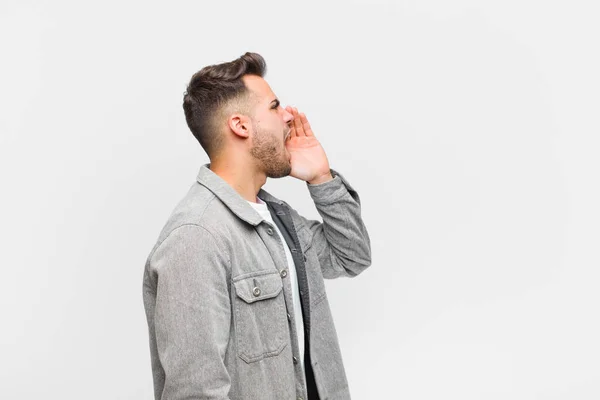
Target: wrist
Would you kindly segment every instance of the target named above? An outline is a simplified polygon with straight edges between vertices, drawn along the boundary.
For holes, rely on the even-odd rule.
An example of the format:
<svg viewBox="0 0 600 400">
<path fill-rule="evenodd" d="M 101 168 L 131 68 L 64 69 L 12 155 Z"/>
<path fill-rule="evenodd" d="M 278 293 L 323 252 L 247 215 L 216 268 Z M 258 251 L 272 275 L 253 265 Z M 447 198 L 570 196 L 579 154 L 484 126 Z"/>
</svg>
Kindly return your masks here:
<svg viewBox="0 0 600 400">
<path fill-rule="evenodd" d="M 332 175 L 330 170 L 326 173 L 318 176 L 314 178 L 309 181 L 307 181 L 307 183 L 312 185 L 316 185 L 327 182 L 334 179 Z"/>
</svg>

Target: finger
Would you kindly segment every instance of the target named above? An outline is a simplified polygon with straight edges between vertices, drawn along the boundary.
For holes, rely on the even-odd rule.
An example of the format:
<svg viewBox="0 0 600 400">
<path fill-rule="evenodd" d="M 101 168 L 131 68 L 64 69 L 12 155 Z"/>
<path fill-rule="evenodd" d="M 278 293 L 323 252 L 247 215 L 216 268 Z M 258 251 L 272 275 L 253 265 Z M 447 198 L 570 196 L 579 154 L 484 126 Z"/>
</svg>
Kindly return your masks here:
<svg viewBox="0 0 600 400">
<path fill-rule="evenodd" d="M 294 121 L 295 119 L 293 107 L 289 106 L 285 108 L 291 115 L 292 113 L 292 121 L 291 119 L 288 123 L 288 125 L 290 129 L 290 133 L 289 137 L 292 138 L 297 136 Z"/>
<path fill-rule="evenodd" d="M 288 126 L 290 129 L 290 133 L 289 138 L 295 137 L 296 135 L 296 131 L 294 123 L 295 116 L 294 115 L 294 111 L 292 107 L 288 105 L 288 106 L 285 107 L 285 110 L 292 115 L 293 119 L 288 122 Z"/>
<path fill-rule="evenodd" d="M 303 131 L 302 123 L 298 114 L 297 108 L 294 107 L 294 114 L 293 112 L 294 118 L 294 127 L 296 132 L 296 136 L 305 136 L 304 129 Z"/>
<path fill-rule="evenodd" d="M 300 113 L 300 120 L 303 127 L 303 130 L 306 136 L 314 136 L 314 134 L 311 128 L 310 124 L 307 119 L 304 113 Z"/>
</svg>

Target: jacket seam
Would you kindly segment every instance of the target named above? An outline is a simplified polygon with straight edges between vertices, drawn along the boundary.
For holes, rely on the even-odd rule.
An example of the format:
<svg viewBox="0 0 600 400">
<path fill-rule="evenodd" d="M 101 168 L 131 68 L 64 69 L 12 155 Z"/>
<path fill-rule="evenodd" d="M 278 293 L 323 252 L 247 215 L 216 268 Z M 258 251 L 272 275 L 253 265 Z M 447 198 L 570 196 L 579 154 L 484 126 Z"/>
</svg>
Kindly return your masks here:
<svg viewBox="0 0 600 400">
<path fill-rule="evenodd" d="M 163 243 L 177 230 L 183 227 L 188 226 L 196 226 L 204 230 L 210 235 L 217 246 L 222 253 L 227 255 L 227 262 L 231 268 L 231 258 L 228 253 L 224 250 L 220 244 L 218 239 L 213 235 L 213 233 L 204 226 L 199 223 L 184 223 L 175 227 L 168 233 L 164 239 L 157 244 L 150 258 L 151 261 L 155 253 L 159 250 Z M 207 202 L 206 205 L 200 214 L 199 219 L 200 220 L 202 219 L 206 210 L 210 204 L 216 197 L 213 193 L 211 200 Z"/>
</svg>

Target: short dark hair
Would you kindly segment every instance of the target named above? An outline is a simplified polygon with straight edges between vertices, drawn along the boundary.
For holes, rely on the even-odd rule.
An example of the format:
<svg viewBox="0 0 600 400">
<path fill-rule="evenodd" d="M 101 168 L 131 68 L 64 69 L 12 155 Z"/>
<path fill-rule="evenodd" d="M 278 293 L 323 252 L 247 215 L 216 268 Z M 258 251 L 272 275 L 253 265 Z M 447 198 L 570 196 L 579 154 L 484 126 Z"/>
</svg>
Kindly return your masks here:
<svg viewBox="0 0 600 400">
<path fill-rule="evenodd" d="M 242 77 L 247 74 L 263 77 L 266 73 L 266 63 L 263 57 L 257 53 L 248 52 L 232 61 L 219 64 L 206 66 L 192 76 L 183 99 L 183 107 L 188 127 L 210 158 L 222 151 L 223 139 L 221 132 L 223 119 L 232 112 L 239 112 L 250 115 L 252 109 L 250 92 L 243 82 Z"/>
</svg>

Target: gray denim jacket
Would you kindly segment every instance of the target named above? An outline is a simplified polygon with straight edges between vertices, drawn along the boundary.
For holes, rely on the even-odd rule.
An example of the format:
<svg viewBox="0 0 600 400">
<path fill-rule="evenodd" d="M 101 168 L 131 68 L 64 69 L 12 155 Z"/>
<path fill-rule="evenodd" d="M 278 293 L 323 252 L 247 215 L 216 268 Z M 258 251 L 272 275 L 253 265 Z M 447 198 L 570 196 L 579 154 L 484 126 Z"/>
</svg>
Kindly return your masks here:
<svg viewBox="0 0 600 400">
<path fill-rule="evenodd" d="M 350 399 L 348 384 L 323 279 L 357 276 L 371 264 L 370 238 L 361 218 L 359 196 L 342 175 L 331 169 L 334 180 L 316 185 L 306 184 L 323 222 L 305 219 L 287 204 L 261 189 L 257 196 L 266 202 L 275 222 L 285 234 L 286 243 L 282 243 L 273 226 L 262 218 L 229 184 L 209 169 L 210 163 L 201 167 L 196 181 L 171 214 L 147 259 L 143 277 L 143 299 L 148 324 L 155 399 L 271 400 L 306 399 L 335 400 Z M 288 245 L 296 263 L 305 329 L 305 374 L 300 365 L 291 287 L 284 248 Z"/>
</svg>

